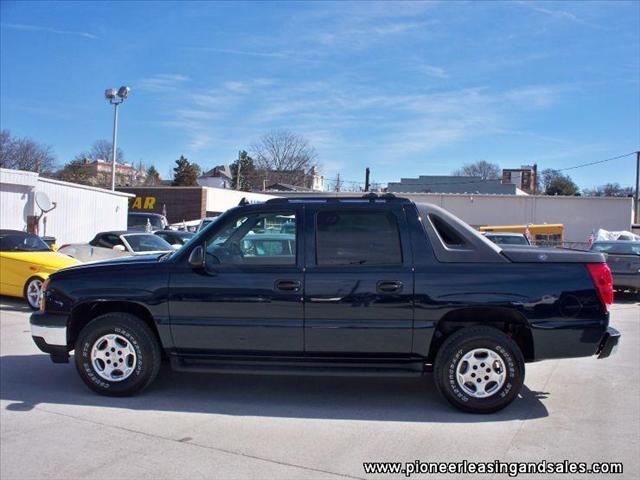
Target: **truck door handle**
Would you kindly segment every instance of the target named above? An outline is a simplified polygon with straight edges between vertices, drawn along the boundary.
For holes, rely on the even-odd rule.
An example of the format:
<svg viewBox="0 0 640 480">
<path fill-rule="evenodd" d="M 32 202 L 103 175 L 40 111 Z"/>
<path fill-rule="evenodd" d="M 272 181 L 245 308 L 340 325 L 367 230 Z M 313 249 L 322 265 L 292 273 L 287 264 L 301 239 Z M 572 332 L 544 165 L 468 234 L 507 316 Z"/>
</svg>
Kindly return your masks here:
<svg viewBox="0 0 640 480">
<path fill-rule="evenodd" d="M 402 282 L 396 281 L 381 281 L 377 282 L 377 292 L 386 293 L 391 293 L 401 291 L 403 286 Z"/>
<path fill-rule="evenodd" d="M 301 282 L 292 280 L 277 280 L 275 283 L 275 289 L 283 291 L 298 291 L 301 286 Z"/>
</svg>

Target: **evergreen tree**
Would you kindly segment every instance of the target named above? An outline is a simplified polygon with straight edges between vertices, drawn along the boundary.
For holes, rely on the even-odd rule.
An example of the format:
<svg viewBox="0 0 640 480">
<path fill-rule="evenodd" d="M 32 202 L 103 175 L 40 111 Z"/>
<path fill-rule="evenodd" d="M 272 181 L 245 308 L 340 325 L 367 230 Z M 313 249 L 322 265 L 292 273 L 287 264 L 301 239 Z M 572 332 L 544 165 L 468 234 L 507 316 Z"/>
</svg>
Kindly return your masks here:
<svg viewBox="0 0 640 480">
<path fill-rule="evenodd" d="M 176 167 L 174 167 L 174 173 L 173 186 L 197 186 L 197 179 L 200 175 L 201 171 L 199 165 L 190 162 L 182 155 L 176 162 Z"/>
</svg>

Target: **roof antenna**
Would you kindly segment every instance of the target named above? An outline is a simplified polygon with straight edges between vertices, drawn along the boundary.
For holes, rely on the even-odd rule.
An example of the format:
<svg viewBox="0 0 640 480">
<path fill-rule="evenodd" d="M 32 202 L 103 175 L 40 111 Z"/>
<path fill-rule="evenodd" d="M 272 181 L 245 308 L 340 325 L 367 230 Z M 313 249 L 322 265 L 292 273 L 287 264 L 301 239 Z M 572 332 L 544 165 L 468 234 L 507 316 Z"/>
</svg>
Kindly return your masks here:
<svg viewBox="0 0 640 480">
<path fill-rule="evenodd" d="M 243 197 L 240 201 L 238 205 L 240 206 L 244 206 L 249 205 L 250 202 L 245 198 L 247 197 Z"/>
</svg>

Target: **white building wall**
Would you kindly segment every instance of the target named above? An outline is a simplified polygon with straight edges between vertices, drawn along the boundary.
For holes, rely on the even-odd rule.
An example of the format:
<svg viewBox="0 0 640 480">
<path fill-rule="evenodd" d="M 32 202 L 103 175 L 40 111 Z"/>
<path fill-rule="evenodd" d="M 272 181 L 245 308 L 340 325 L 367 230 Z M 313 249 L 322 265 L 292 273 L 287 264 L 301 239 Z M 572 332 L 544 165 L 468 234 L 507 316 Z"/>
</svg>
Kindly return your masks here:
<svg viewBox="0 0 640 480">
<path fill-rule="evenodd" d="M 40 210 L 35 206 L 33 198 L 36 191 L 45 193 L 51 201 L 56 203 L 56 208 L 45 215 L 40 221 L 39 234 L 57 237 L 57 245 L 89 241 L 98 232 L 110 230 L 126 230 L 129 194 L 39 177 L 36 173 L 20 172 L 14 170 L 0 169 L 0 228 L 26 230 L 28 216 L 40 214 Z"/>
<path fill-rule="evenodd" d="M 235 190 L 205 187 L 206 195 L 206 212 L 216 212 L 220 213 L 225 211 L 238 205 L 240 201 L 244 198 L 251 203 L 258 202 L 263 202 L 271 198 L 275 198 L 275 196 L 266 194 L 239 191 Z"/>
<path fill-rule="evenodd" d="M 559 223 L 564 225 L 564 242 L 586 242 L 592 230 L 602 229 L 614 231 L 631 230 L 633 198 L 599 197 L 586 197 L 515 195 L 446 194 L 426 193 L 401 193 L 397 195 L 416 201 L 435 204 L 449 211 L 474 227 L 486 225 L 509 225 Z M 342 193 L 326 192 L 322 196 L 336 196 L 361 197 L 363 193 L 340 192 Z M 309 196 L 309 193 L 291 192 L 281 192 L 277 195 L 291 198 Z"/>
<path fill-rule="evenodd" d="M 586 242 L 592 230 L 602 229 L 617 231 L 630 229 L 632 221 L 632 198 L 598 197 L 540 196 L 484 195 L 426 194 L 403 194 L 416 201 L 421 201 L 435 204 L 447 210 L 473 226 L 494 225 L 560 223 L 564 225 L 564 238 L 566 242 Z"/>
</svg>

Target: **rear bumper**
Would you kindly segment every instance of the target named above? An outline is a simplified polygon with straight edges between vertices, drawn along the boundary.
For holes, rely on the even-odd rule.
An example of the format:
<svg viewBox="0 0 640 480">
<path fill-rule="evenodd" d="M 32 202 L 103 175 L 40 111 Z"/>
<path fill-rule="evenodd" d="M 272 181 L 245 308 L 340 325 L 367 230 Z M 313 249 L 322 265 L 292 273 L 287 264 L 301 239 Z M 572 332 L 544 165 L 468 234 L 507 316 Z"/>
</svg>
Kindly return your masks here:
<svg viewBox="0 0 640 480">
<path fill-rule="evenodd" d="M 39 311 L 33 313 L 30 318 L 31 334 L 34 342 L 40 350 L 51 355 L 52 360 L 57 363 L 68 361 L 67 332 L 67 323 L 68 317 L 65 315 L 53 314 Z"/>
<path fill-rule="evenodd" d="M 603 336 L 598 349 L 596 353 L 598 355 L 597 359 L 603 359 L 608 357 L 614 353 L 619 343 L 621 337 L 621 333 L 614 328 L 608 327 L 606 331 Z"/>
</svg>

